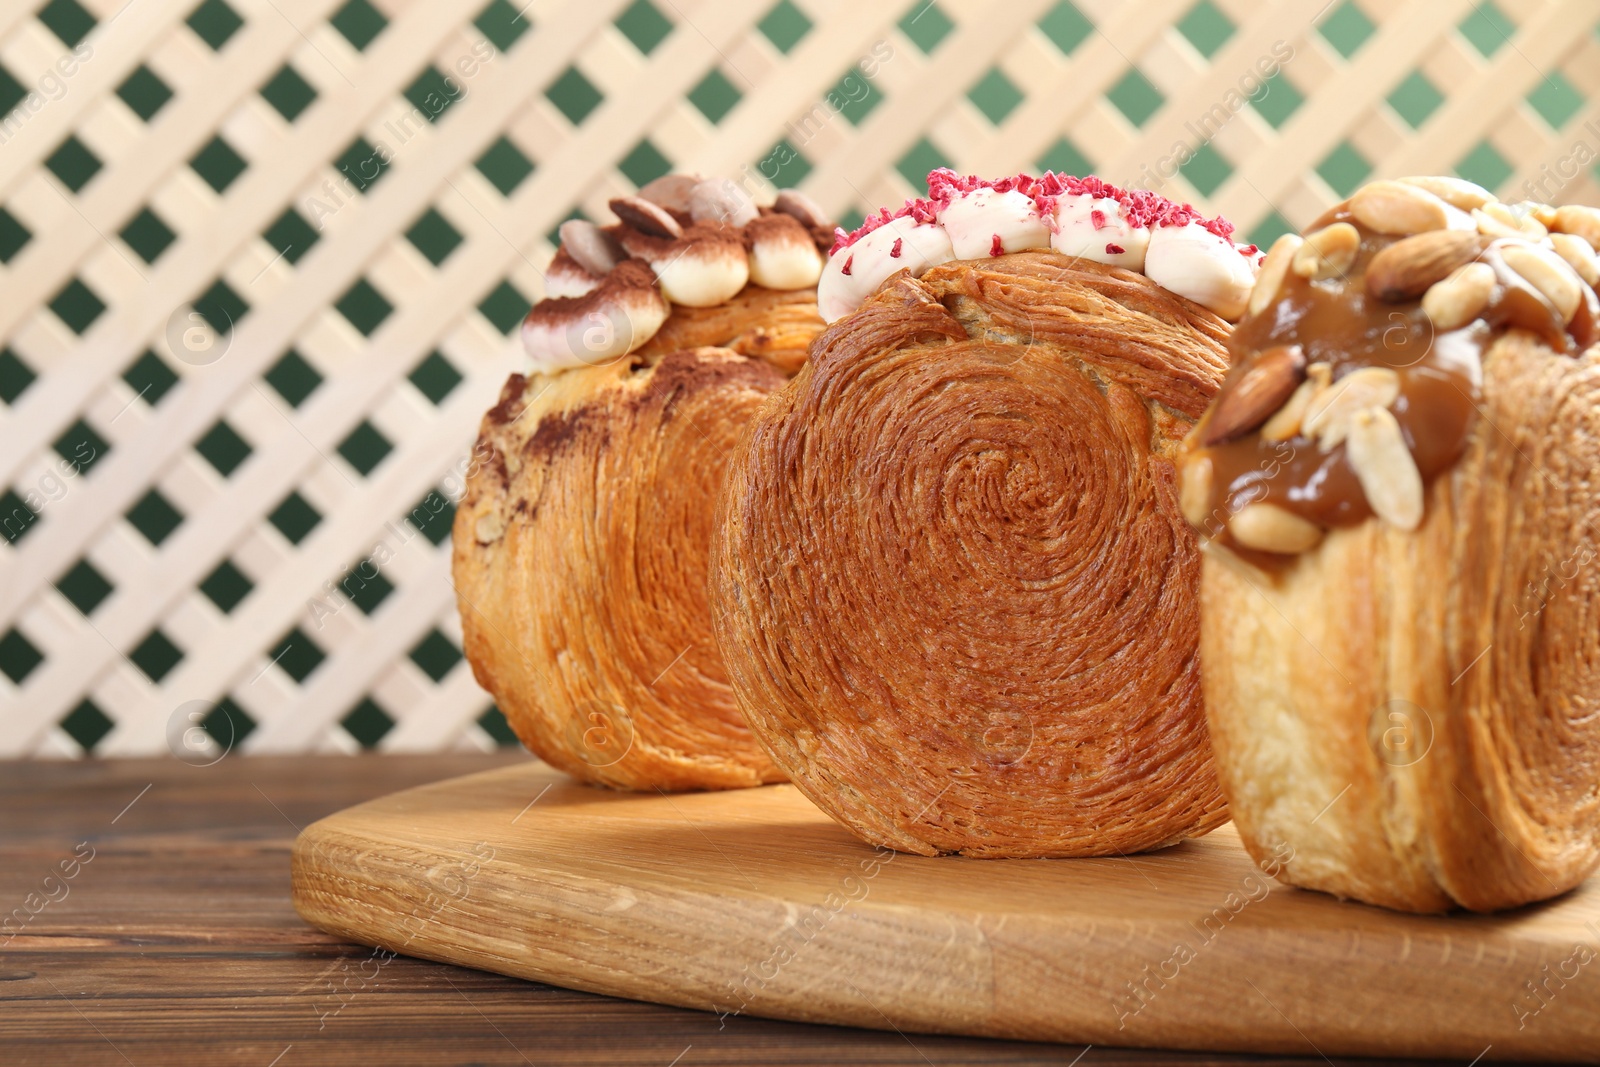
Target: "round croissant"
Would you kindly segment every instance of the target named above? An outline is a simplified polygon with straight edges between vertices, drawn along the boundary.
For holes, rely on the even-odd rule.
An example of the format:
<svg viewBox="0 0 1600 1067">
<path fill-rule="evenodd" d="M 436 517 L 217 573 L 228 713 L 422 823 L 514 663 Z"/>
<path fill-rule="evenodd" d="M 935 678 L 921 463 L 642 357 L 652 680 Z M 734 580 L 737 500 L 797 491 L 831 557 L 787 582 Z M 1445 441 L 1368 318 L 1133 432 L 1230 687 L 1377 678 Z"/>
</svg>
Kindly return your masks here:
<svg viewBox="0 0 1600 1067">
<path fill-rule="evenodd" d="M 1130 271 L 1045 251 L 936 265 L 916 280 L 903 273 L 817 339 L 806 368 L 763 409 L 731 464 L 714 545 L 712 583 L 717 633 L 740 706 L 778 766 L 813 801 L 865 840 L 911 852 L 1003 856 L 1103 856 L 1154 848 L 1205 833 L 1227 819 L 1204 727 L 1198 670 L 1198 550 L 1180 514 L 1171 456 L 1223 377 L 1225 322 Z"/>
<path fill-rule="evenodd" d="M 454 567 L 467 653 L 478 681 L 493 695 L 519 739 L 546 761 L 584 780 L 621 788 L 731 788 L 782 780 L 738 713 L 712 633 L 706 574 L 714 501 L 738 433 L 784 376 L 767 363 L 723 349 L 703 348 L 662 354 L 641 352 L 607 366 L 569 370 L 553 377 L 512 375 L 495 407 L 486 415 L 454 529 Z"/>
<path fill-rule="evenodd" d="M 1374 520 L 1334 531 L 1280 574 L 1262 572 L 1225 550 L 1206 554 L 1203 588 L 1203 659 L 1212 737 L 1241 836 L 1259 862 L 1284 847 L 1293 852 L 1280 877 L 1295 884 L 1407 911 L 1495 910 L 1557 895 L 1582 881 L 1600 862 L 1600 502 L 1592 480 L 1600 462 L 1600 348 L 1576 360 L 1519 331 L 1496 342 L 1485 359 L 1480 418 L 1461 461 L 1429 487 L 1422 524 L 1410 532 Z"/>
<path fill-rule="evenodd" d="M 1576 885 L 1600 865 L 1600 507 L 1594 472 L 1600 465 L 1599 210 L 1496 203 L 1487 191 L 1456 178 L 1411 178 L 1366 185 L 1301 237 L 1286 234 L 1267 257 L 1251 311 L 1230 338 L 1237 360 L 1181 460 L 1186 514 L 1208 539 L 1203 570 L 1202 659 L 1208 717 L 1222 781 L 1243 843 L 1286 882 L 1404 911 L 1498 910 L 1552 897 Z"/>
</svg>

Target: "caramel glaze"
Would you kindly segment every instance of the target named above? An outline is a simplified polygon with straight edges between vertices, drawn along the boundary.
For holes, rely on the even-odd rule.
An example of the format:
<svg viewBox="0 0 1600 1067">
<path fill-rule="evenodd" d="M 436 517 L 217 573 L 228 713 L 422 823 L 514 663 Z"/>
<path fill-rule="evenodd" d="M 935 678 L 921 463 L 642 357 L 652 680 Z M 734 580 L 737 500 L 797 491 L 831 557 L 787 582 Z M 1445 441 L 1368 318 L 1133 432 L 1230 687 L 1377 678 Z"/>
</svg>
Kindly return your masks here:
<svg viewBox="0 0 1600 1067">
<path fill-rule="evenodd" d="M 1437 332 L 1416 299 L 1398 302 L 1381 300 L 1366 291 L 1365 272 L 1374 255 L 1403 237 L 1376 233 L 1363 227 L 1342 204 L 1317 220 L 1308 233 L 1338 222 L 1349 222 L 1362 235 L 1358 255 L 1344 275 L 1312 281 L 1289 270 L 1275 299 L 1259 313 L 1242 320 L 1227 343 L 1232 363 L 1221 394 L 1237 384 L 1265 353 L 1281 346 L 1301 348 L 1304 366 L 1326 361 L 1334 381 L 1362 367 L 1390 367 L 1400 376 L 1400 395 L 1391 407 L 1425 484 L 1453 465 L 1465 449 L 1480 396 L 1481 360 L 1491 343 L 1507 329 L 1520 327 L 1534 332 L 1557 351 L 1571 353 L 1593 342 L 1598 328 L 1592 291 L 1569 326 L 1543 296 L 1505 265 L 1495 241 L 1484 236 L 1481 259 L 1494 269 L 1499 283 L 1489 306 L 1480 317 L 1457 331 Z M 1188 462 L 1209 458 L 1213 465 L 1211 496 L 1202 532 L 1262 563 L 1286 558 L 1242 549 L 1226 530 L 1227 519 L 1249 504 L 1267 501 L 1325 527 L 1355 526 L 1373 514 L 1341 443 L 1325 453 L 1304 433 L 1276 443 L 1261 437 L 1258 426 L 1233 439 L 1203 447 L 1191 446 Z M 1451 209 L 1451 229 L 1476 229 L 1471 216 Z M 1208 417 L 1197 428 L 1192 441 L 1205 441 Z"/>
</svg>

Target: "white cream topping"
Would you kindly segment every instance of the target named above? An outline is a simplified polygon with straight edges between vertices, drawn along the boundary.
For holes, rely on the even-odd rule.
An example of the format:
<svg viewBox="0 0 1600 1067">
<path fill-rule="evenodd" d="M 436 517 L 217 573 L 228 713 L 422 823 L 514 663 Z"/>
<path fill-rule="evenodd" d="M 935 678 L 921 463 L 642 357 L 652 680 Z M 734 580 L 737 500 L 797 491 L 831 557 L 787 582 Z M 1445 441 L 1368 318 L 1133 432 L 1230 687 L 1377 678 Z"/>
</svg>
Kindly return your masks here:
<svg viewBox="0 0 1600 1067">
<path fill-rule="evenodd" d="M 1015 190 L 1000 192 L 987 187 L 979 188 L 955 198 L 939 212 L 938 222 L 947 230 L 956 259 L 976 259 L 994 254 L 995 238 L 999 238 L 1000 250 L 1005 253 L 1051 247 L 1050 232 L 1033 199 Z"/>
<path fill-rule="evenodd" d="M 824 262 L 814 243 L 808 239 L 784 239 L 752 240 L 749 261 L 749 277 L 755 284 L 769 289 L 782 290 L 806 289 L 816 285 L 824 267 Z"/>
<path fill-rule="evenodd" d="M 558 261 L 549 268 L 545 275 L 545 298 L 562 298 L 583 296 L 599 287 L 601 279 L 595 277 L 574 263 Z"/>
<path fill-rule="evenodd" d="M 565 320 L 549 321 L 533 317 L 524 320 L 521 332 L 523 345 L 535 372 L 548 374 L 568 369 L 604 365 L 631 352 L 654 336 L 665 322 L 670 309 L 658 293 L 636 291 L 624 293 Z"/>
<path fill-rule="evenodd" d="M 667 258 L 647 260 L 654 271 L 662 292 L 670 302 L 688 307 L 711 307 L 725 302 L 737 294 L 749 280 L 749 260 L 742 248 L 718 248 L 710 250 L 688 250 Z"/>
<path fill-rule="evenodd" d="M 950 237 L 945 228 L 936 224 L 918 223 L 910 216 L 901 216 L 866 234 L 831 256 L 818 283 L 818 310 L 825 322 L 832 322 L 852 312 L 889 277 L 902 269 L 909 270 L 913 277 L 919 277 L 929 268 L 956 258 Z"/>
<path fill-rule="evenodd" d="M 1144 269 L 1151 231 L 1143 226 L 1135 226 L 1127 219 L 1124 207 L 1114 198 L 1098 198 L 1085 193 L 1056 197 L 1053 218 L 1054 227 L 1050 246 L 1060 253 L 1140 272 Z M 1100 216 L 1097 224 L 1096 211 Z"/>
<path fill-rule="evenodd" d="M 1152 231 L 1148 245 L 1144 273 L 1154 282 L 1209 309 L 1225 319 L 1236 320 L 1244 314 L 1258 268 L 1257 257 L 1243 255 L 1232 242 L 1219 236 L 1197 223 L 1192 222 L 1181 226 L 1157 227 Z"/>
</svg>

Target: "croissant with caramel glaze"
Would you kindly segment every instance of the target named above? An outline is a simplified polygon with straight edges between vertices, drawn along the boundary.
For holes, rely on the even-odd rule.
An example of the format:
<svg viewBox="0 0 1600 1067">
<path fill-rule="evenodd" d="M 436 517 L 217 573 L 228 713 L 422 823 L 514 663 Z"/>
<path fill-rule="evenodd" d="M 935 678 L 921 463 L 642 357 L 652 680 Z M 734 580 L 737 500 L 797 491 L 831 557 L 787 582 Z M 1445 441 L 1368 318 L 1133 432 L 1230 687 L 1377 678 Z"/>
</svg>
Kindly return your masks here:
<svg viewBox="0 0 1600 1067">
<path fill-rule="evenodd" d="M 1499 204 L 1484 190 L 1452 178 L 1373 183 L 1269 255 L 1251 310 L 1234 335 L 1235 368 L 1182 459 L 1185 511 L 1209 542 L 1203 569 L 1203 674 L 1217 764 L 1241 838 L 1259 862 L 1276 855 L 1279 879 L 1404 911 L 1494 910 L 1552 897 L 1578 884 L 1600 864 L 1600 513 L 1594 473 L 1600 466 L 1600 261 L 1600 210 Z"/>
<path fill-rule="evenodd" d="M 909 852 L 1004 856 L 1086 856 L 1136 852 L 1206 833 L 1227 819 L 1205 734 L 1198 668 L 1198 551 L 1181 515 L 1171 458 L 1223 377 L 1225 321 L 1133 272 L 1043 250 L 935 265 L 916 279 L 903 272 L 819 337 L 803 370 L 761 410 L 731 463 L 713 548 L 712 590 L 717 633 L 740 706 L 776 764 L 813 801 L 863 839 Z"/>
</svg>

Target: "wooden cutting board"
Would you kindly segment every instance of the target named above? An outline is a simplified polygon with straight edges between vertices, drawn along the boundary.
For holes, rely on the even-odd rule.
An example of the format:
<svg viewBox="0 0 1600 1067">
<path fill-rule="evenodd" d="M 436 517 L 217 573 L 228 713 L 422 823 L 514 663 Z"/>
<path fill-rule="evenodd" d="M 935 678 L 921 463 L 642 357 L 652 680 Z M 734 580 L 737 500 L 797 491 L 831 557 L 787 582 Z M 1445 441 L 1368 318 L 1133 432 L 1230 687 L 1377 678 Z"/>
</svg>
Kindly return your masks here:
<svg viewBox="0 0 1600 1067">
<path fill-rule="evenodd" d="M 1114 1045 L 1301 1054 L 1388 1054 L 1449 1057 L 1590 1059 L 1600 1056 L 1600 878 L 1555 902 L 1495 917 L 1400 915 L 1278 885 L 1256 870 L 1230 828 L 1149 856 L 1092 860 L 932 859 L 875 850 L 841 830 L 791 786 L 687 795 L 621 794 L 582 785 L 532 762 L 397 793 L 326 818 L 303 831 L 293 853 L 293 896 L 301 916 L 322 930 L 396 952 L 602 993 L 700 1009 L 877 1028 Z"/>
</svg>

